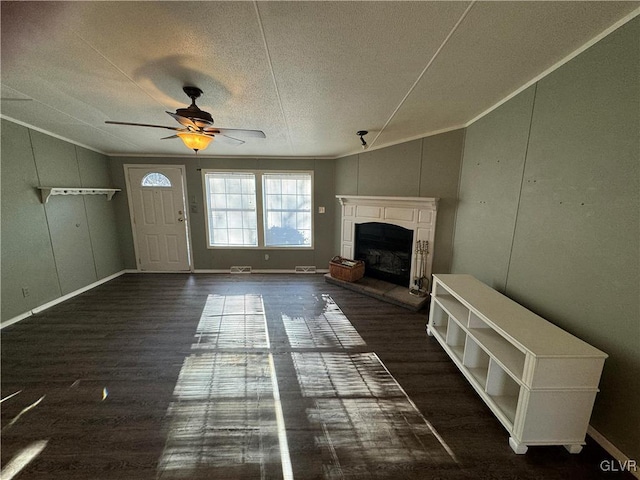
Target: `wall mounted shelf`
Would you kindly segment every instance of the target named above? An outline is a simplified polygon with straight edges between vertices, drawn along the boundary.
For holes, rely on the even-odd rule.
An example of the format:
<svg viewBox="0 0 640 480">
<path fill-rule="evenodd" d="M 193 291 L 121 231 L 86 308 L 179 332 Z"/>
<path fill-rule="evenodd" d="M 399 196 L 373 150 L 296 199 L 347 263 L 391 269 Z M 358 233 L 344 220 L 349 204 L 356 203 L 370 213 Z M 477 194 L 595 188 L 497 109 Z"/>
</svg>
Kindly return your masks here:
<svg viewBox="0 0 640 480">
<path fill-rule="evenodd" d="M 40 191 L 43 203 L 47 203 L 50 196 L 59 195 L 98 195 L 103 194 L 107 196 L 107 200 L 110 201 L 115 193 L 121 191 L 121 189 L 101 188 L 86 188 L 64 187 L 37 187 Z"/>
</svg>

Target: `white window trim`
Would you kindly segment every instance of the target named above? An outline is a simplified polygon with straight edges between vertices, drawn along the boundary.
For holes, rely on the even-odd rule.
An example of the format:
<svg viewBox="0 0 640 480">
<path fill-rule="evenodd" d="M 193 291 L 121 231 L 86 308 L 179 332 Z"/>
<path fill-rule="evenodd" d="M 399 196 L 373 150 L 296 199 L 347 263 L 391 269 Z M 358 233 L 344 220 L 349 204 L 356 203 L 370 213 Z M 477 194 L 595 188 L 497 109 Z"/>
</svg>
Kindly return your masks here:
<svg viewBox="0 0 640 480">
<path fill-rule="evenodd" d="M 214 250 L 269 250 L 292 251 L 307 251 L 315 249 L 315 184 L 314 171 L 310 170 L 265 170 L 243 169 L 202 169 L 201 173 L 203 200 L 203 207 L 205 218 L 205 239 L 207 249 Z M 209 205 L 207 195 L 206 173 L 237 173 L 251 174 L 255 175 L 257 224 L 258 246 L 210 246 Z M 311 244 L 307 246 L 268 246 L 264 245 L 265 239 L 264 222 L 263 189 L 263 174 L 307 174 L 311 176 Z"/>
</svg>

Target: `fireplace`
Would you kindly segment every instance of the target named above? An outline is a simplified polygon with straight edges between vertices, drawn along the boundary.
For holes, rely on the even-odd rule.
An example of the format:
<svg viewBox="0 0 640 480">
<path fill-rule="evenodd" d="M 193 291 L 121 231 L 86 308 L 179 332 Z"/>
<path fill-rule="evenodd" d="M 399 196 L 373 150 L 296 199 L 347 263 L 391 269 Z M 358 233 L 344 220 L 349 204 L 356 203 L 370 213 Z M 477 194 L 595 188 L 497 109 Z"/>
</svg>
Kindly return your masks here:
<svg viewBox="0 0 640 480">
<path fill-rule="evenodd" d="M 365 270 L 365 276 L 392 275 L 382 279 L 412 289 L 419 274 L 430 281 L 433 259 L 436 219 L 438 199 L 430 197 L 390 197 L 337 195 L 342 207 L 340 252 L 342 257 L 363 259 L 367 264 Z M 419 245 L 427 245 L 428 251 L 419 266 L 412 257 Z M 371 240 L 384 238 L 382 247 L 370 245 Z M 365 245 L 358 245 L 358 235 L 365 237 Z M 403 248 L 391 246 L 397 239 Z"/>
<path fill-rule="evenodd" d="M 355 259 L 365 261 L 365 275 L 399 285 L 404 286 L 408 285 L 410 281 L 412 254 L 413 231 L 409 229 L 396 225 L 378 222 L 370 222 L 355 225 Z"/>
</svg>

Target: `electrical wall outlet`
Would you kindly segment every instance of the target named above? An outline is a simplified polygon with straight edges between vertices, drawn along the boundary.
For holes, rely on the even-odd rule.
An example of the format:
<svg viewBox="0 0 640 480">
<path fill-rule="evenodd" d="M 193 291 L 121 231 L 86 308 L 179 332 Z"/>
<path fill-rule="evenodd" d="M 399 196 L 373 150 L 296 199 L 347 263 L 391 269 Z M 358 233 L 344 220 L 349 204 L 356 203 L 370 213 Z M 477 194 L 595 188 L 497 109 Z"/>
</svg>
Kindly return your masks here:
<svg viewBox="0 0 640 480">
<path fill-rule="evenodd" d="M 326 210 L 324 206 L 320 206 L 319 208 L 318 206 L 318 213 L 320 214 L 324 214 Z"/>
<path fill-rule="evenodd" d="M 30 295 L 30 291 L 28 287 L 22 287 L 22 293 L 24 298 L 29 297 Z"/>
</svg>

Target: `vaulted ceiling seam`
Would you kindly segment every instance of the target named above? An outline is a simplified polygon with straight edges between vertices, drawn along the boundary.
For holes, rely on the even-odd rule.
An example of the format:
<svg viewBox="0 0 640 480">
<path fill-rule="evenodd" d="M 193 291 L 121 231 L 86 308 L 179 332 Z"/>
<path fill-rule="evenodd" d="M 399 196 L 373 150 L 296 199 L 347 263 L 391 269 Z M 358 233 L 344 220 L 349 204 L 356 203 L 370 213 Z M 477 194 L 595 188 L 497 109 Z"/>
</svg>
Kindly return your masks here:
<svg viewBox="0 0 640 480">
<path fill-rule="evenodd" d="M 123 75 L 126 79 L 132 83 L 147 96 L 160 105 L 164 110 L 169 108 L 148 92 L 140 85 L 136 81 L 96 47 L 90 42 L 76 32 L 72 31 L 73 34 L 98 55 L 116 70 L 119 74 Z"/>
<path fill-rule="evenodd" d="M 440 53 L 461 24 L 475 4 L 477 0 L 473 0 L 467 7 L 450 31 L 444 39 L 441 44 L 429 60 L 426 65 L 400 102 L 396 107 L 389 118 L 370 143 L 370 146 L 374 146 L 377 140 L 392 120 L 411 94 Z"/>
<path fill-rule="evenodd" d="M 257 1 L 254 0 L 254 5 L 258 23 L 260 30 L 264 46 L 270 73 L 273 83 L 277 100 L 287 134 L 287 142 L 290 151 L 293 155 L 294 151 L 292 141 L 292 137 L 288 120 L 284 110 L 284 108 L 277 81 L 274 70 L 273 65 L 265 32 Z"/>
</svg>

